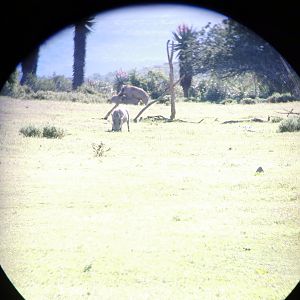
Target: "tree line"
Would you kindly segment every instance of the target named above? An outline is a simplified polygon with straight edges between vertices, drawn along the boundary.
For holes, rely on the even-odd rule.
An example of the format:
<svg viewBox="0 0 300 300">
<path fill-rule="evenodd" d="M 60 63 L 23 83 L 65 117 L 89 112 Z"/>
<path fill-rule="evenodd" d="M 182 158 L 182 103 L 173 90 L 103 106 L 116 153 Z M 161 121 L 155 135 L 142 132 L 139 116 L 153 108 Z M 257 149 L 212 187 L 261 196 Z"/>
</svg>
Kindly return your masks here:
<svg viewBox="0 0 300 300">
<path fill-rule="evenodd" d="M 259 93 L 259 89 L 267 89 L 268 96 L 276 92 L 281 93 L 285 93 L 289 92 L 300 98 L 300 83 L 299 78 L 282 56 L 268 43 L 240 24 L 230 19 L 226 19 L 222 22 L 213 26 L 209 23 L 199 31 L 192 27 L 184 24 L 180 25 L 173 34 L 176 44 L 175 50 L 177 50 L 180 67 L 180 76 L 185 75 L 184 79 L 181 83 L 185 97 L 189 97 L 189 93 L 191 89 L 192 78 L 196 75 L 210 76 L 220 80 L 227 80 L 240 76 L 251 75 L 256 89 L 257 97 Z"/>
<path fill-rule="evenodd" d="M 240 24 L 230 19 L 226 19 L 221 23 L 213 25 L 209 23 L 199 30 L 185 24 L 180 24 L 172 34 L 174 45 L 174 50 L 177 55 L 179 66 L 179 78 L 183 77 L 180 83 L 185 98 L 198 97 L 202 99 L 208 98 L 213 101 L 217 101 L 225 97 L 228 89 L 237 82 L 250 82 L 253 86 L 253 98 L 263 95 L 269 96 L 275 93 L 290 93 L 296 97 L 300 97 L 299 78 L 282 56 L 268 43 Z M 74 43 L 72 89 L 75 90 L 82 86 L 85 80 L 84 75 L 86 52 L 86 44 L 87 36 L 92 30 L 95 20 L 93 16 L 74 24 Z M 138 74 L 131 72 L 129 77 L 117 71 L 115 75 L 115 82 L 114 87 L 117 92 L 122 84 L 127 82 L 149 90 L 152 83 L 151 97 L 158 98 L 159 90 L 155 94 L 156 82 L 160 80 L 164 88 L 166 83 L 165 78 L 153 78 L 158 75 L 150 72 L 151 78 L 142 80 Z M 36 76 L 40 48 L 36 48 L 21 64 L 22 76 L 20 83 L 24 85 L 30 83 L 30 79 Z M 197 84 L 192 82 L 198 80 Z"/>
</svg>

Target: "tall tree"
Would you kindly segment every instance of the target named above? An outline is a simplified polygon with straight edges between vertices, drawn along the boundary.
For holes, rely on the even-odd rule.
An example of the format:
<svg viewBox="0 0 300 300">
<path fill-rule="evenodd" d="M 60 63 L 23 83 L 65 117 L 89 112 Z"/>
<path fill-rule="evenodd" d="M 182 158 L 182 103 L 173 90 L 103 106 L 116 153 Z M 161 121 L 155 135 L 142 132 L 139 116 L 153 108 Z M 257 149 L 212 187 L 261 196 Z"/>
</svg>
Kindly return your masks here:
<svg viewBox="0 0 300 300">
<path fill-rule="evenodd" d="M 187 98 L 189 95 L 189 90 L 191 86 L 192 80 L 194 74 L 193 65 L 194 67 L 195 52 L 198 46 L 198 42 L 197 38 L 199 33 L 191 27 L 184 24 L 178 26 L 176 32 L 173 32 L 173 36 L 175 40 L 174 50 L 178 52 L 177 56 L 179 61 L 179 69 L 180 77 L 184 76 L 180 83 L 183 89 L 184 95 Z"/>
<path fill-rule="evenodd" d="M 21 76 L 20 84 L 22 85 L 26 84 L 30 80 L 31 76 L 37 77 L 36 76 L 38 64 L 39 54 L 39 47 L 37 47 L 33 52 L 21 62 L 22 78 Z"/>
<path fill-rule="evenodd" d="M 74 43 L 73 66 L 73 76 L 72 89 L 74 90 L 83 84 L 84 80 L 84 74 L 86 54 L 86 42 L 88 33 L 90 33 L 94 22 L 94 16 L 83 19 L 83 20 L 75 24 L 74 31 Z"/>
<path fill-rule="evenodd" d="M 208 72 L 213 72 L 223 78 L 250 73 L 255 74 L 256 79 L 269 88 L 269 94 L 276 91 L 281 93 L 291 91 L 291 87 L 294 86 L 294 82 L 290 80 L 291 76 L 279 53 L 267 42 L 242 25 L 230 19 L 226 19 L 221 23 L 211 26 L 206 26 L 204 32 L 200 33 L 199 46 L 195 54 L 197 58 L 194 61 L 194 70 L 196 74 Z"/>
<path fill-rule="evenodd" d="M 174 72 L 173 63 L 174 45 L 174 41 L 172 41 L 171 46 L 169 45 L 170 41 L 169 39 L 167 42 L 167 54 L 169 66 L 169 90 L 171 98 L 171 113 L 170 120 L 174 120 L 176 114 L 175 101 L 174 81 Z"/>
</svg>

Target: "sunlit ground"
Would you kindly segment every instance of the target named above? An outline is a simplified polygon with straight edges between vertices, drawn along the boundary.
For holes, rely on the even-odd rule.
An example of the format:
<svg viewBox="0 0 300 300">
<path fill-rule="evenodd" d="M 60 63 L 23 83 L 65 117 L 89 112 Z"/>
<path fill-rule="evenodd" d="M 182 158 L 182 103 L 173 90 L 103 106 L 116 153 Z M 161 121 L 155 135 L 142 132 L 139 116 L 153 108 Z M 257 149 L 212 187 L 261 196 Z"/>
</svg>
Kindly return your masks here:
<svg viewBox="0 0 300 300">
<path fill-rule="evenodd" d="M 259 299 L 283 299 L 290 293 L 300 279 L 300 180 L 300 133 L 277 133 L 278 123 L 252 123 L 220 124 L 226 120 L 256 117 L 265 120 L 285 108 L 300 112 L 300 102 L 280 104 L 226 105 L 178 103 L 176 118 L 188 121 L 171 123 L 145 121 L 131 124 L 131 132 L 112 133 L 110 121 L 100 120 L 112 106 L 105 104 L 88 104 L 0 99 L 0 153 L 1 241 L 0 245 L 1 265 L 16 287 L 26 299 Z M 67 135 L 61 139 L 31 138 L 20 136 L 19 129 L 30 124 L 41 126 L 49 124 L 65 129 Z M 143 115 L 170 115 L 170 106 L 154 105 Z M 92 145 L 102 143 L 108 151 L 96 158 Z M 133 119 L 141 107 L 127 106 Z M 257 167 L 263 167 L 264 173 L 256 174 Z"/>
</svg>

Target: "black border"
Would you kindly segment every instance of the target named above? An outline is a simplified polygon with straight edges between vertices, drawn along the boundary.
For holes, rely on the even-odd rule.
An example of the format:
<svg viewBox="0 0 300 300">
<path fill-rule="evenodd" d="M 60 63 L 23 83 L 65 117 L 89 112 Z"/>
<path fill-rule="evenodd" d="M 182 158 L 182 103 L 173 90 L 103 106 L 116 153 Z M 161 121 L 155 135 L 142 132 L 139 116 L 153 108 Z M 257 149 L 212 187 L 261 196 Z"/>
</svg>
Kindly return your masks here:
<svg viewBox="0 0 300 300">
<path fill-rule="evenodd" d="M 292 0 L 279 1 L 249 0 L 245 1 L 237 0 L 217 0 L 155 1 L 123 0 L 125 1 L 104 0 L 3 0 L 0 6 L 0 89 L 20 61 L 38 45 L 43 43 L 47 38 L 63 28 L 87 16 L 111 9 L 129 5 L 169 3 L 178 4 L 188 4 L 210 9 L 230 17 L 249 28 L 270 43 L 291 65 L 296 72 L 300 75 L 300 46 L 299 13 L 296 1 Z M 24 299 L 17 291 L 0 266 L 0 297 L 5 300 L 16 299 Z M 300 282 L 286 299 L 297 299 L 300 289 Z"/>
</svg>

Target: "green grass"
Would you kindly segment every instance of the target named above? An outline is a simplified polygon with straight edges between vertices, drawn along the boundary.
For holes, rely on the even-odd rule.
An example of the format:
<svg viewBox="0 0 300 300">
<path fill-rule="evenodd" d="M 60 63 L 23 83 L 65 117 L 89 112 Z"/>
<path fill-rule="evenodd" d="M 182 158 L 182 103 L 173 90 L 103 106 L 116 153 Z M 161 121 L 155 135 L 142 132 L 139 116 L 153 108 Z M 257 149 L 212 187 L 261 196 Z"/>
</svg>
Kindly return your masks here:
<svg viewBox="0 0 300 300">
<path fill-rule="evenodd" d="M 190 102 L 178 104 L 176 118 L 187 122 L 144 121 L 131 124 L 131 131 L 111 133 L 111 121 L 101 119 L 112 106 L 105 104 L 94 104 L 0 99 L 1 233 L 0 251 L 2 267 L 26 299 L 252 299 L 284 299 L 298 282 L 300 274 L 299 192 L 300 188 L 300 132 L 277 132 L 278 123 L 220 124 L 227 120 L 254 117 L 264 119 L 283 109 L 299 111 L 300 102 L 273 104 L 239 105 L 198 104 Z M 62 139 L 24 139 L 17 132 L 28 123 L 38 126 L 50 122 L 71 133 Z M 143 116 L 170 116 L 170 106 L 155 104 Z M 100 144 L 109 149 L 99 160 L 95 152 Z M 141 107 L 128 106 L 130 115 L 133 119 Z M 264 171 L 257 176 L 256 169 L 261 166 Z"/>
</svg>

